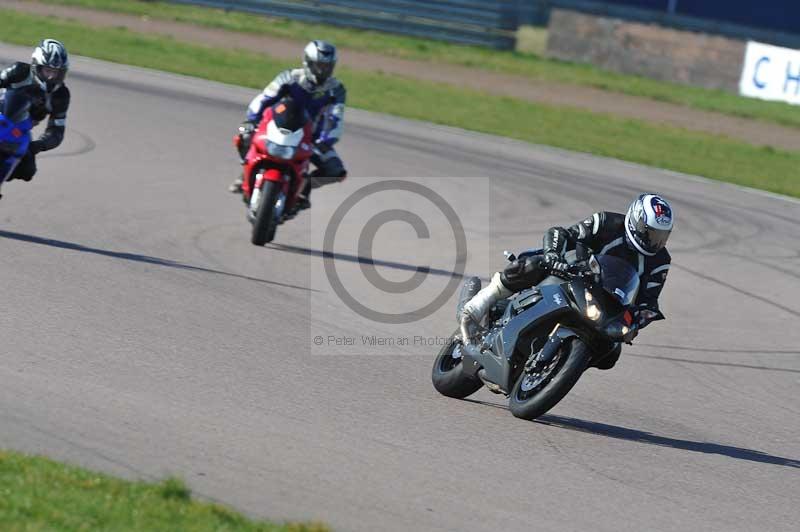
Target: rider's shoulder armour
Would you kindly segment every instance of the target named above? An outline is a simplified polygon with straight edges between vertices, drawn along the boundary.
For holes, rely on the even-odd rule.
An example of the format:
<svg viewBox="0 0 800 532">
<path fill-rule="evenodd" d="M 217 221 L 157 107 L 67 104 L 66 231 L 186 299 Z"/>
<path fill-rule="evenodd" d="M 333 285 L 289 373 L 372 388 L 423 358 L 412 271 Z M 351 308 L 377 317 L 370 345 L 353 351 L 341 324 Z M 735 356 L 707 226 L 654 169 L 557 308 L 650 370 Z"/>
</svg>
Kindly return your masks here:
<svg viewBox="0 0 800 532">
<path fill-rule="evenodd" d="M 614 240 L 624 232 L 624 215 L 617 213 L 605 211 L 596 212 L 584 220 L 569 228 L 571 235 L 579 241 L 588 243 L 594 247 L 602 247 L 606 244 Z"/>
<path fill-rule="evenodd" d="M 16 62 L 2 71 L 0 74 L 0 86 L 11 88 L 18 88 L 34 83 L 32 71 L 30 64 L 22 62 Z"/>
<path fill-rule="evenodd" d="M 338 79 L 334 78 L 330 78 L 326 83 L 326 90 L 329 94 L 332 103 L 339 104 L 344 104 L 346 100 L 346 91 L 345 87 Z"/>
</svg>

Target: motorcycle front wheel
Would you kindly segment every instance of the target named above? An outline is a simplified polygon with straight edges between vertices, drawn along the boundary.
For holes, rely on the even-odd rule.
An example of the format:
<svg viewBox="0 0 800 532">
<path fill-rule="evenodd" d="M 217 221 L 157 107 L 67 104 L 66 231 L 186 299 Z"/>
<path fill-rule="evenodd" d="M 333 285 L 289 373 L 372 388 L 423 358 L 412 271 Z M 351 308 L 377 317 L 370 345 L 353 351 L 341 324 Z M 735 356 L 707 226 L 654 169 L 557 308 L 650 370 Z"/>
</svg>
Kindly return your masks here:
<svg viewBox="0 0 800 532">
<path fill-rule="evenodd" d="M 432 382 L 435 389 L 444 396 L 460 399 L 468 396 L 479 390 L 483 385 L 481 381 L 464 373 L 462 365 L 462 358 L 457 354 L 454 358 L 454 351 L 461 348 L 461 342 L 451 341 L 440 350 L 434 362 L 432 373 Z"/>
<path fill-rule="evenodd" d="M 531 420 L 541 416 L 552 408 L 571 390 L 590 363 L 591 357 L 588 347 L 580 340 L 574 338 L 565 341 L 558 353 L 550 364 L 537 373 L 528 373 L 523 371 L 516 381 L 512 389 L 509 400 L 509 407 L 512 414 L 516 417 Z"/>
<path fill-rule="evenodd" d="M 281 184 L 273 181 L 264 181 L 262 187 L 258 209 L 253 224 L 251 239 L 252 244 L 259 246 L 263 246 L 264 244 L 273 240 L 275 236 L 277 225 L 274 214 L 275 206 L 278 196 L 281 190 Z"/>
</svg>

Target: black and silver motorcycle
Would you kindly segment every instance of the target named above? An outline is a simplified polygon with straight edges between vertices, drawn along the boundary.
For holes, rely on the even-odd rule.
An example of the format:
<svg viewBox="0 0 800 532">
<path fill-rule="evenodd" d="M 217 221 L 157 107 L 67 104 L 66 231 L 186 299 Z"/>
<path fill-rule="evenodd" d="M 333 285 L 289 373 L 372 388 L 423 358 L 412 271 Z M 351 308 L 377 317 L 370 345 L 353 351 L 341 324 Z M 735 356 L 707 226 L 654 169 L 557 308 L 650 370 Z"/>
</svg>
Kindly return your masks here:
<svg viewBox="0 0 800 532">
<path fill-rule="evenodd" d="M 567 254 L 565 258 L 572 266 L 563 278 L 550 276 L 538 285 L 497 303 L 484 318 L 480 332 L 468 344 L 463 341 L 459 330 L 436 357 L 432 373 L 433 386 L 446 397 L 463 398 L 486 386 L 490 391 L 508 396 L 510 410 L 515 417 L 533 419 L 542 415 L 558 403 L 576 383 L 586 369 L 593 366 L 602 367 L 605 359 L 617 356 L 621 341 L 629 343 L 637 333 L 632 307 L 639 289 L 639 276 L 632 266 L 624 260 L 610 256 L 588 256 L 585 247 Z M 480 278 L 472 277 L 465 281 L 457 309 L 457 317 L 461 316 L 461 309 L 481 288 Z M 542 250 L 535 250 L 521 255 L 536 254 Z M 510 261 L 517 257 L 507 254 Z"/>
</svg>

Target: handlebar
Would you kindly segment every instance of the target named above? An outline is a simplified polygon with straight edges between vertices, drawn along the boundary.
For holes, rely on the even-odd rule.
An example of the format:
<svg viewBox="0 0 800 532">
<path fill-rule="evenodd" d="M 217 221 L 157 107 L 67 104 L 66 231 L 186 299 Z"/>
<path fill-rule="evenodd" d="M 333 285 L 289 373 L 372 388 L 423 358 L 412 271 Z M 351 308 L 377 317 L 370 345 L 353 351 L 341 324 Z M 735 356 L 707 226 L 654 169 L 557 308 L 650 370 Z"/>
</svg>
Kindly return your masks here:
<svg viewBox="0 0 800 532">
<path fill-rule="evenodd" d="M 594 275 L 590 268 L 588 258 L 572 264 L 568 270 L 564 271 L 559 271 L 548 269 L 548 273 L 566 280 L 571 280 L 577 278 L 589 278 Z M 508 262 L 511 262 L 533 256 L 542 254 L 542 249 L 533 249 L 516 254 L 507 250 L 502 253 Z"/>
</svg>

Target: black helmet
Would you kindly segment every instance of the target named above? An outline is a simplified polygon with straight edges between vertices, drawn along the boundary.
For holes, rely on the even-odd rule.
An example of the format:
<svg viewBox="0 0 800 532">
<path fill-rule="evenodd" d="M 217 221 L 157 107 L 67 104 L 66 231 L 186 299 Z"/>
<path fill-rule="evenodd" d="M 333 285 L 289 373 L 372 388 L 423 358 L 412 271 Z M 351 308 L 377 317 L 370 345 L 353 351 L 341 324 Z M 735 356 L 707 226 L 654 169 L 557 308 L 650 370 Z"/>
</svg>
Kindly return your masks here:
<svg viewBox="0 0 800 532">
<path fill-rule="evenodd" d="M 66 49 L 62 43 L 53 39 L 43 39 L 34 50 L 32 56 L 31 63 L 34 76 L 44 90 L 49 92 L 59 87 L 63 82 L 69 67 L 69 61 Z"/>
<path fill-rule="evenodd" d="M 625 217 L 625 234 L 628 244 L 642 254 L 648 256 L 652 256 L 665 247 L 673 226 L 673 214 L 669 203 L 663 198 L 657 195 L 645 193 L 640 195 L 630 206 Z"/>
<path fill-rule="evenodd" d="M 312 83 L 316 85 L 322 85 L 332 76 L 337 59 L 336 47 L 328 42 L 319 40 L 315 40 L 307 44 L 304 51 L 304 59 L 303 64 L 306 78 Z"/>
</svg>

